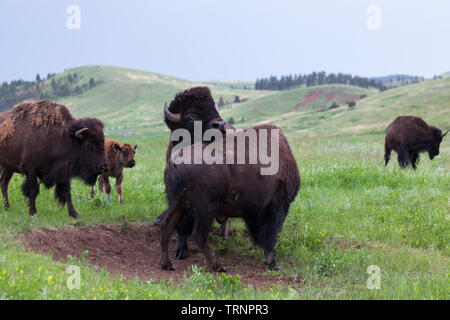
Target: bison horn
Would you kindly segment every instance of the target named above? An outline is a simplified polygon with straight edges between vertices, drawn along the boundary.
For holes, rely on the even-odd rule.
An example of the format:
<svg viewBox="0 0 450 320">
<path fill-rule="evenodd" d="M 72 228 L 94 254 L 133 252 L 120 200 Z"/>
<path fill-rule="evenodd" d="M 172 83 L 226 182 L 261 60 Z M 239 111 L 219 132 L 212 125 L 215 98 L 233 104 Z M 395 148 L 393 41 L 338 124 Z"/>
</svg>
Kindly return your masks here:
<svg viewBox="0 0 450 320">
<path fill-rule="evenodd" d="M 87 128 L 83 128 L 79 130 L 75 133 L 75 137 L 79 139 L 82 139 L 83 138 L 83 134 L 84 132 L 88 132 L 90 130 Z"/>
<path fill-rule="evenodd" d="M 165 102 L 164 107 L 164 114 L 167 119 L 172 122 L 181 122 L 181 118 L 180 114 L 174 114 L 169 111 L 167 106 L 167 102 Z"/>
<path fill-rule="evenodd" d="M 443 134 L 442 134 L 441 138 L 442 136 L 442 138 L 446 136 L 450 130 L 448 130 Z"/>
</svg>

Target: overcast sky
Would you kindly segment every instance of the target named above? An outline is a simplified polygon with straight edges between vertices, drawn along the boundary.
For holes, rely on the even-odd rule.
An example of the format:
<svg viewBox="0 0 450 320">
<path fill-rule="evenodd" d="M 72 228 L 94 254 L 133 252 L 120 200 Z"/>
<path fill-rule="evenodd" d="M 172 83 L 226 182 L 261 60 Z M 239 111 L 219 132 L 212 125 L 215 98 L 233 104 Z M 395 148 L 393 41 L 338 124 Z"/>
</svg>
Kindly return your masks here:
<svg viewBox="0 0 450 320">
<path fill-rule="evenodd" d="M 308 73 L 313 71 L 340 72 L 369 76 L 404 73 L 429 77 L 450 70 L 450 1 L 444 0 L 313 0 L 309 1 L 291 0 L 225 0 L 221 1 L 207 0 L 154 1 L 144 0 L 110 1 L 102 0 L 0 0 L 0 81 L 22 78 L 27 80 L 34 79 L 37 73 L 43 75 L 85 65 L 114 65 L 161 73 L 193 80 L 254 80 L 259 77 L 296 73 Z M 67 9 L 72 5 L 76 5 L 80 12 L 78 20 L 75 12 Z"/>
</svg>

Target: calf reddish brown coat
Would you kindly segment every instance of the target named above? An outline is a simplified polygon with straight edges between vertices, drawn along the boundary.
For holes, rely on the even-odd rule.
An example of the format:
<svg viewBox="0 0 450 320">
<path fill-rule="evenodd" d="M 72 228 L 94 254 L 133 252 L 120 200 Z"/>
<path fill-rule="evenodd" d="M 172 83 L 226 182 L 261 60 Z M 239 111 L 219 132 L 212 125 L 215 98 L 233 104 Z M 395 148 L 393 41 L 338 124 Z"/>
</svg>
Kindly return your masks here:
<svg viewBox="0 0 450 320">
<path fill-rule="evenodd" d="M 117 140 L 105 140 L 105 154 L 108 168 L 107 171 L 100 175 L 98 182 L 100 194 L 103 194 L 103 189 L 105 188 L 108 198 L 110 197 L 111 187 L 109 181 L 109 177 L 114 177 L 116 180 L 116 189 L 120 203 L 123 203 L 122 191 L 123 169 L 125 167 L 131 168 L 135 166 L 135 161 L 134 156 L 136 151 L 137 145 L 133 147 L 129 144 L 126 143 L 121 145 Z M 91 196 L 93 197 L 95 193 L 93 184 L 91 187 Z"/>
<path fill-rule="evenodd" d="M 419 158 L 419 153 L 424 152 L 428 152 L 431 161 L 435 156 L 439 155 L 439 148 L 443 138 L 448 132 L 448 131 L 443 135 L 441 130 L 433 126 L 429 126 L 424 120 L 418 117 L 410 116 L 398 116 L 388 127 L 385 140 L 385 165 L 389 163 L 390 155 L 392 150 L 396 151 L 398 155 L 398 161 L 401 168 L 405 168 L 408 164 L 412 166 L 413 169 L 416 169 L 416 163 Z"/>
<path fill-rule="evenodd" d="M 98 119 L 92 118 L 74 119 L 67 108 L 62 105 L 47 101 L 27 101 L 18 105 L 0 117 L 0 165 L 3 169 L 1 177 L 1 188 L 6 201 L 6 206 L 9 206 L 7 191 L 8 184 L 14 172 L 20 173 L 26 176 L 22 189 L 23 194 L 29 198 L 29 213 L 32 215 L 36 213 L 35 200 L 39 192 L 38 177 L 47 189 L 55 185 L 55 196 L 61 204 L 67 203 L 69 215 L 76 218 L 77 213 L 73 206 L 70 193 L 72 177 L 77 177 L 83 180 L 88 185 L 95 183 L 97 176 L 106 169 L 106 162 L 104 152 L 104 143 L 103 124 Z"/>
</svg>

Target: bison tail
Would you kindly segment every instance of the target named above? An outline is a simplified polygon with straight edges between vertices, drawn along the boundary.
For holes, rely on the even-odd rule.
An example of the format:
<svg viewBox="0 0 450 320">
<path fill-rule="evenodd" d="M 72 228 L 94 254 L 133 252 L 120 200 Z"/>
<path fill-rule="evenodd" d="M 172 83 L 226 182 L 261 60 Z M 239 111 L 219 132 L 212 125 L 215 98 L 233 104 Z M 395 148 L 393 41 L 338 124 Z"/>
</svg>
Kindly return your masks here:
<svg viewBox="0 0 450 320">
<path fill-rule="evenodd" d="M 169 207 L 167 211 L 168 214 L 174 210 L 179 200 L 183 194 L 184 192 L 184 184 L 182 178 L 179 173 L 175 165 L 170 161 L 168 163 L 170 167 L 168 169 L 168 179 L 170 182 L 171 187 L 170 190 L 167 195 L 168 197 L 169 203 Z"/>
</svg>

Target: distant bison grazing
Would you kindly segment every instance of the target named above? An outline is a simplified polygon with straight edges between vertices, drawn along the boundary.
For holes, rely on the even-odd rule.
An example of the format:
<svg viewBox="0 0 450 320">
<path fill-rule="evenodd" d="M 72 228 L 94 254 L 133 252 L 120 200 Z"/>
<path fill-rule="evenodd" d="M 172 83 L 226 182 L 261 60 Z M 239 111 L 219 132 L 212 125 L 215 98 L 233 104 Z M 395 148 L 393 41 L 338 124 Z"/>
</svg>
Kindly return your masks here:
<svg viewBox="0 0 450 320">
<path fill-rule="evenodd" d="M 429 126 L 424 120 L 418 117 L 410 116 L 399 116 L 388 126 L 385 141 L 385 166 L 389 162 L 391 151 L 394 150 L 398 153 L 398 161 L 401 168 L 405 168 L 409 163 L 413 169 L 416 169 L 416 163 L 419 158 L 419 153 L 424 152 L 428 152 L 431 161 L 435 156 L 439 155 L 439 148 L 443 138 L 448 132 L 442 134 L 441 130 L 433 126 Z"/>
<path fill-rule="evenodd" d="M 107 171 L 101 174 L 98 181 L 99 190 L 102 195 L 104 186 L 109 199 L 111 190 L 111 186 L 109 182 L 109 177 L 114 177 L 116 180 L 116 189 L 120 203 L 123 203 L 122 191 L 123 171 L 123 167 L 130 168 L 134 167 L 136 163 L 134 157 L 137 148 L 137 144 L 134 147 L 126 143 L 121 145 L 117 140 L 105 140 L 105 149 L 107 165 Z M 95 195 L 94 187 L 94 183 L 91 187 L 91 196 Z"/>
<path fill-rule="evenodd" d="M 249 164 L 247 160 L 242 164 L 221 164 L 217 163 L 211 164 L 177 164 L 168 153 L 164 177 L 169 204 L 167 210 L 160 216 L 161 226 L 161 268 L 168 270 L 174 270 L 168 255 L 168 240 L 176 228 L 182 237 L 186 237 L 191 233 L 200 249 L 204 252 L 209 264 L 214 270 L 223 272 L 227 270 L 217 260 L 208 243 L 208 235 L 214 218 L 222 221 L 229 217 L 240 217 L 245 221 L 251 237 L 255 243 L 264 249 L 267 264 L 272 269 L 280 269 L 275 258 L 274 247 L 289 210 L 290 205 L 294 200 L 300 188 L 300 176 L 296 162 L 287 140 L 280 128 L 270 125 L 262 125 L 244 130 L 245 134 L 253 131 L 259 140 L 262 132 L 268 132 L 267 140 L 271 141 L 271 134 L 278 134 L 278 145 L 279 155 L 278 159 L 279 170 L 272 175 L 261 175 L 261 168 L 266 166 L 260 162 Z M 178 116 L 168 118 L 165 107 L 166 122 L 173 133 L 176 128 L 171 119 L 178 121 L 181 117 L 185 121 L 184 128 L 194 128 L 193 120 L 201 120 L 206 126 L 224 130 L 226 124 L 214 126 L 208 124 L 220 122 L 221 118 L 215 110 L 215 106 L 209 91 L 203 99 L 210 102 L 204 105 L 205 110 L 198 112 L 189 103 L 184 106 L 191 111 L 184 113 L 182 109 L 177 110 Z M 220 145 L 221 141 L 215 142 L 192 141 L 192 144 L 181 149 L 183 153 L 193 151 L 199 143 L 203 150 L 216 143 Z M 237 145 L 231 150 L 221 149 L 220 157 L 227 158 L 231 154 L 237 155 Z M 201 114 L 214 114 L 215 117 L 204 118 L 197 116 Z M 246 155 L 249 155 L 250 141 L 245 144 Z M 224 133 L 224 138 L 235 133 Z M 268 153 L 272 154 L 271 144 Z M 180 248 L 181 240 L 177 251 L 184 248 Z"/>
<path fill-rule="evenodd" d="M 14 172 L 20 173 L 26 176 L 22 189 L 23 194 L 29 198 L 29 214 L 33 216 L 36 212 L 35 200 L 39 192 L 38 177 L 45 187 L 49 188 L 56 185 L 55 196 L 62 205 L 67 203 L 69 215 L 75 218 L 78 215 L 72 203 L 70 190 L 72 177 L 79 177 L 88 185 L 95 183 L 97 176 L 107 169 L 104 150 L 104 138 L 102 122 L 94 118 L 74 119 L 67 108 L 62 105 L 47 101 L 27 101 L 17 105 L 12 110 L 1 115 L 0 134 L 0 165 L 3 169 L 1 180 L 1 187 L 6 203 L 9 207 L 7 191 L 8 184 Z"/>
</svg>

